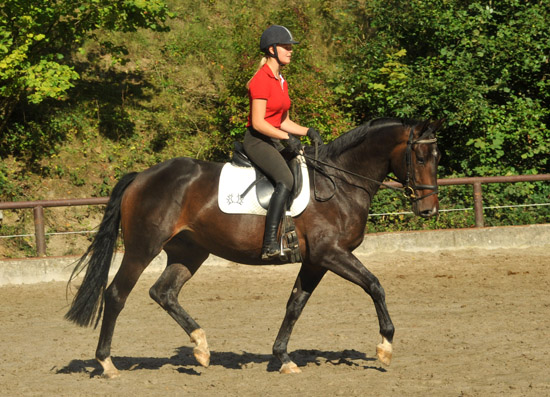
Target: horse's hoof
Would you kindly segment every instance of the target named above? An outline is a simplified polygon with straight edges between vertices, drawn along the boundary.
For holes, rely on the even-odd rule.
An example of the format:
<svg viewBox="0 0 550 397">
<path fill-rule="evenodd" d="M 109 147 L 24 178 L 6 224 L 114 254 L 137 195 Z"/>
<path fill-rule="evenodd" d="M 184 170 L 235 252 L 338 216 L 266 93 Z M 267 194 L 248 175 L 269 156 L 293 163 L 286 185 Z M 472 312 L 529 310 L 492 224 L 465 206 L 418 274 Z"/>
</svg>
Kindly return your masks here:
<svg viewBox="0 0 550 397">
<path fill-rule="evenodd" d="M 390 342 L 385 341 L 382 343 L 377 345 L 376 352 L 378 358 L 380 362 L 381 362 L 385 365 L 390 365 L 392 357 L 392 346 Z"/>
<path fill-rule="evenodd" d="M 101 360 L 97 359 L 97 360 L 102 367 L 103 369 L 103 373 L 100 377 L 107 379 L 114 379 L 120 377 L 120 374 L 118 370 L 114 365 L 110 357 L 108 357 L 104 360 Z"/>
<path fill-rule="evenodd" d="M 197 361 L 204 367 L 208 367 L 210 362 L 210 353 L 204 330 L 199 328 L 194 331 L 190 334 L 191 341 L 197 345 L 193 350 L 194 355 Z"/>
<path fill-rule="evenodd" d="M 210 353 L 208 349 L 205 350 L 199 347 L 195 347 L 193 350 L 194 356 L 198 363 L 204 367 L 208 367 L 210 362 Z"/>
<path fill-rule="evenodd" d="M 281 368 L 280 369 L 280 373 L 283 374 L 287 374 L 300 373 L 302 372 L 297 365 L 293 362 L 288 362 L 290 363 L 283 364 Z"/>
</svg>

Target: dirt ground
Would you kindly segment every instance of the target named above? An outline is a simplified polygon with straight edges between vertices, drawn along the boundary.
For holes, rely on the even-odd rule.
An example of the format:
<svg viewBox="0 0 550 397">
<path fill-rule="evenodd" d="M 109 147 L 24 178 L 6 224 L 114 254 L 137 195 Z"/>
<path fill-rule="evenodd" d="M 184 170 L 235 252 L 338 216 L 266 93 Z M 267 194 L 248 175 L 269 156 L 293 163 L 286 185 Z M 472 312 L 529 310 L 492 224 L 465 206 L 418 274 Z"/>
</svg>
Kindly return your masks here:
<svg viewBox="0 0 550 397">
<path fill-rule="evenodd" d="M 380 340 L 375 312 L 371 300 L 361 289 L 329 273 L 315 292 L 297 324 L 289 345 L 292 358 L 302 370 L 301 374 L 281 375 L 271 353 L 271 347 L 283 317 L 285 305 L 298 270 L 298 265 L 252 267 L 233 264 L 203 267 L 182 290 L 180 302 L 206 331 L 212 354 L 210 368 L 200 367 L 192 357 L 192 344 L 176 323 L 148 297 L 148 289 L 155 279 L 154 275 L 144 275 L 131 295 L 119 319 L 113 342 L 113 360 L 123 374 L 119 379 L 104 380 L 93 358 L 99 330 L 80 328 L 62 319 L 67 307 L 64 282 L 56 282 L 0 287 L 0 352 L 0 391 L 9 396 L 75 395 L 192 396 L 384 396 L 542 396 L 550 394 L 550 254 L 543 248 L 525 250 L 469 250 L 428 253 L 399 253 L 360 257 L 364 264 L 377 275 L 386 291 L 388 307 L 396 328 L 393 363 L 386 368 L 375 359 L 375 347 Z"/>
</svg>

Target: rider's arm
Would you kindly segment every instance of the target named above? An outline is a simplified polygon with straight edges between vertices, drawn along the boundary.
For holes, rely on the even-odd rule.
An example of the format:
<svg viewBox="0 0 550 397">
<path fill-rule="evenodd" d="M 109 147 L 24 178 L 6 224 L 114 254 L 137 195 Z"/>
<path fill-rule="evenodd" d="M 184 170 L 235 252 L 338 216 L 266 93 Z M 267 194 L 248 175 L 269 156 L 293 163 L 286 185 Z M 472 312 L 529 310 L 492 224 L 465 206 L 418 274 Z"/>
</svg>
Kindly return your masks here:
<svg viewBox="0 0 550 397">
<path fill-rule="evenodd" d="M 288 133 L 271 125 L 270 123 L 265 120 L 267 101 L 266 99 L 253 99 L 251 107 L 251 126 L 257 131 L 267 136 L 284 140 L 289 138 Z"/>
<path fill-rule="evenodd" d="M 304 127 L 292 121 L 289 116 L 288 111 L 286 112 L 285 112 L 282 118 L 281 126 L 281 130 L 296 135 L 304 136 L 307 134 L 308 128 L 309 127 Z"/>
</svg>

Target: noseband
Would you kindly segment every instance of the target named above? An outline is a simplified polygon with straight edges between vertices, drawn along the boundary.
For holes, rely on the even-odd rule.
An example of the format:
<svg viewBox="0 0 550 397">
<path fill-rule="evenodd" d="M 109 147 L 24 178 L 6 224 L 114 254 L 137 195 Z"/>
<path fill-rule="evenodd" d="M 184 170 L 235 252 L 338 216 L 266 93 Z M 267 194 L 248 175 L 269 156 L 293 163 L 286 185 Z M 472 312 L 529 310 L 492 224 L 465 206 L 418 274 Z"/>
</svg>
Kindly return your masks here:
<svg viewBox="0 0 550 397">
<path fill-rule="evenodd" d="M 413 140 L 414 127 L 411 127 L 408 142 L 407 140 L 406 157 L 406 170 L 407 168 L 405 184 L 402 182 L 404 195 L 412 202 L 416 202 L 430 196 L 438 193 L 438 185 L 430 185 L 416 184 L 412 161 L 412 146 L 418 144 L 430 144 L 438 142 L 436 138 L 426 139 L 421 139 Z M 419 197 L 416 195 L 415 190 L 432 190 L 432 192 Z"/>
</svg>

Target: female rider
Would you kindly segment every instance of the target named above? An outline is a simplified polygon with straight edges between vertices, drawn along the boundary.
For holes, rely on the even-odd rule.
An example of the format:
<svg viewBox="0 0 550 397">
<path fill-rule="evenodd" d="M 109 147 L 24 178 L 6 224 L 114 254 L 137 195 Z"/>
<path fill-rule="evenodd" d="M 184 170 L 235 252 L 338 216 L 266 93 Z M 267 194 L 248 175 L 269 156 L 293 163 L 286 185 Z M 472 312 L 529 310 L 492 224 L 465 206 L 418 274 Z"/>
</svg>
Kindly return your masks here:
<svg viewBox="0 0 550 397">
<path fill-rule="evenodd" d="M 301 148 L 300 141 L 291 135 L 307 136 L 315 143 L 322 144 L 322 140 L 319 134 L 315 129 L 302 126 L 292 121 L 288 114 L 291 104 L 289 96 L 287 83 L 280 73 L 281 67 L 290 64 L 292 53 L 292 46 L 299 43 L 294 40 L 291 33 L 287 28 L 277 25 L 272 25 L 263 32 L 260 41 L 260 49 L 265 55 L 262 60 L 259 69 L 247 84 L 249 94 L 250 108 L 247 129 L 243 143 L 246 154 L 275 184 L 275 189 L 269 204 L 267 212 L 261 259 L 270 260 L 281 254 L 277 239 L 279 224 L 285 210 L 286 203 L 293 186 L 293 176 L 285 160 L 280 152 L 283 148 L 280 142 L 284 141 L 293 153 L 299 154 Z"/>
</svg>

